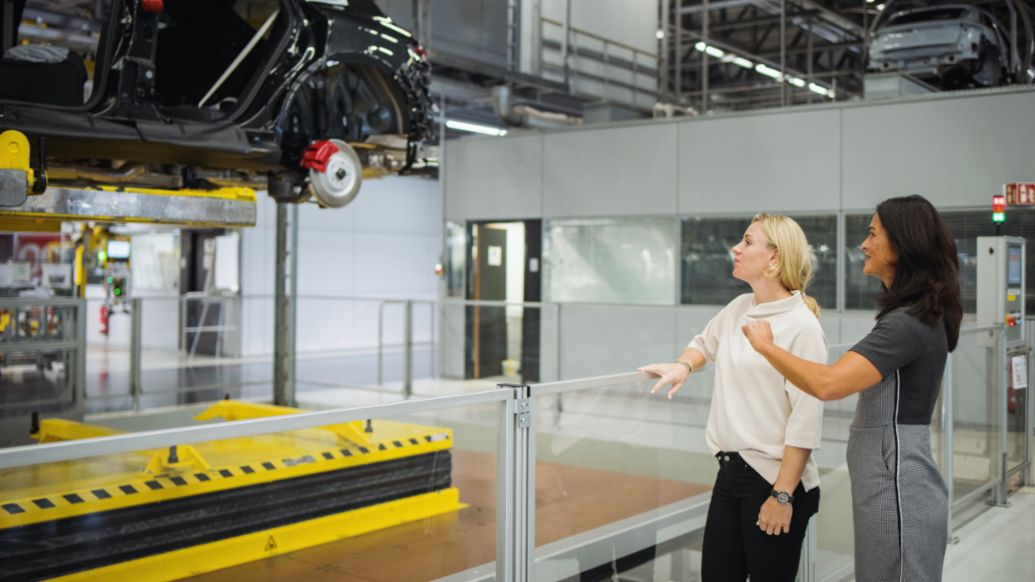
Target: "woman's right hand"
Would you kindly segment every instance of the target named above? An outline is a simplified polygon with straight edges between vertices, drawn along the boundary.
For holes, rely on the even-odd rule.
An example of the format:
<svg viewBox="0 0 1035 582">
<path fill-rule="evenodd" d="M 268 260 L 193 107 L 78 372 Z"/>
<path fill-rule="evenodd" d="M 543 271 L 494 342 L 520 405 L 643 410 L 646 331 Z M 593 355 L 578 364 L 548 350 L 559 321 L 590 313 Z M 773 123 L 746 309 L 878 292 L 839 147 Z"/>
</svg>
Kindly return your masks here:
<svg viewBox="0 0 1035 582">
<path fill-rule="evenodd" d="M 655 393 L 666 384 L 671 384 L 672 387 L 666 395 L 670 399 L 679 391 L 689 374 L 686 366 L 679 363 L 658 363 L 640 367 L 639 366 L 638 371 L 661 377 L 650 390 L 651 395 Z"/>
</svg>

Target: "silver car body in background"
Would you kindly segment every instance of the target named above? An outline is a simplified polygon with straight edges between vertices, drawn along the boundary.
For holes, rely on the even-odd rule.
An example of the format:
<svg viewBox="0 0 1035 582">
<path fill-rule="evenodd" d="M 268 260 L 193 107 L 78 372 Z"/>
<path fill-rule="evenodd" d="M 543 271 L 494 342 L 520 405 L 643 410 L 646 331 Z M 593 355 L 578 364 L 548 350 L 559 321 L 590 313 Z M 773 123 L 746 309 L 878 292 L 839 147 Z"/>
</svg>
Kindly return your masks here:
<svg viewBox="0 0 1035 582">
<path fill-rule="evenodd" d="M 899 71 L 923 78 L 935 78 L 941 84 L 955 87 L 974 86 L 995 86 L 1007 82 L 1006 63 L 1009 53 L 1007 41 L 1002 25 L 988 12 L 974 6 L 955 4 L 935 7 L 903 10 L 892 14 L 877 26 L 869 48 L 869 69 L 880 71 Z"/>
</svg>

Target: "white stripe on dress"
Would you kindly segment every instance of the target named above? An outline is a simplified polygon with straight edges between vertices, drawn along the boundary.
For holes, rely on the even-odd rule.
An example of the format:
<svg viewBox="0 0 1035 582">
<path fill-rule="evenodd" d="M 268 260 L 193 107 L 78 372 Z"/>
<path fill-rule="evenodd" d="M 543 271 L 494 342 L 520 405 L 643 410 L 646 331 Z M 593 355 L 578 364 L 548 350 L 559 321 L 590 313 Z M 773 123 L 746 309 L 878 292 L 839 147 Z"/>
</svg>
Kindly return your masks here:
<svg viewBox="0 0 1035 582">
<path fill-rule="evenodd" d="M 901 390 L 900 377 L 899 370 L 896 370 L 896 378 L 895 401 L 893 424 L 894 430 L 896 454 L 895 474 L 896 506 L 899 528 L 900 571 L 899 582 L 903 582 L 904 576 L 904 566 L 903 519 L 901 503 L 900 480 L 900 473 L 901 457 L 898 426 L 898 413 Z"/>
</svg>

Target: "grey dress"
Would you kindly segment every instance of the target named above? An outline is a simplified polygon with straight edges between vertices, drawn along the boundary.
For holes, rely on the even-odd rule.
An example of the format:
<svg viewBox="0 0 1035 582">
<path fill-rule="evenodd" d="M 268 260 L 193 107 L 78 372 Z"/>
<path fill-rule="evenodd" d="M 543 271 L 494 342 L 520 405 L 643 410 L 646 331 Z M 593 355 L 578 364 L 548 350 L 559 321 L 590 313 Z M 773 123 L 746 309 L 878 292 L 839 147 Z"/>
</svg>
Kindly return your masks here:
<svg viewBox="0 0 1035 582">
<path fill-rule="evenodd" d="M 930 443 L 930 423 L 939 392 L 947 354 L 946 332 L 941 321 L 930 327 L 900 308 L 881 316 L 871 333 L 851 349 L 872 363 L 884 377 L 880 382 L 861 393 L 847 447 L 847 455 L 853 502 L 856 580 L 860 582 L 928 582 L 940 580 L 947 539 L 948 504 L 946 487 L 933 458 Z"/>
</svg>

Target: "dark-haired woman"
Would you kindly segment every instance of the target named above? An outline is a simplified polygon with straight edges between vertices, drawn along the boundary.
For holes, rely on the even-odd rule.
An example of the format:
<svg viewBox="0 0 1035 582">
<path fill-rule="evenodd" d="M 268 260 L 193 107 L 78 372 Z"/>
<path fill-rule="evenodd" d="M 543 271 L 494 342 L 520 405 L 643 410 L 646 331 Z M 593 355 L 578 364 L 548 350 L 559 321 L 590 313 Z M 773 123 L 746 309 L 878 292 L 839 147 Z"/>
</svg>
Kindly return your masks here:
<svg viewBox="0 0 1035 582">
<path fill-rule="evenodd" d="M 864 273 L 879 278 L 883 287 L 876 324 L 871 332 L 833 365 L 824 365 L 800 359 L 776 346 L 768 323 L 762 319 L 742 327 L 753 348 L 766 358 L 788 381 L 821 400 L 837 400 L 861 391 L 848 443 L 847 456 L 853 499 L 856 581 L 940 581 L 946 544 L 948 511 L 947 491 L 931 452 L 929 428 L 948 352 L 956 348 L 962 315 L 956 244 L 936 209 L 920 195 L 882 201 L 871 221 L 868 236 L 860 247 L 865 256 Z"/>
</svg>

